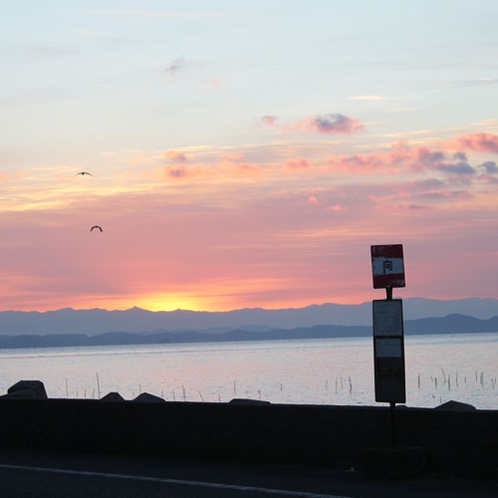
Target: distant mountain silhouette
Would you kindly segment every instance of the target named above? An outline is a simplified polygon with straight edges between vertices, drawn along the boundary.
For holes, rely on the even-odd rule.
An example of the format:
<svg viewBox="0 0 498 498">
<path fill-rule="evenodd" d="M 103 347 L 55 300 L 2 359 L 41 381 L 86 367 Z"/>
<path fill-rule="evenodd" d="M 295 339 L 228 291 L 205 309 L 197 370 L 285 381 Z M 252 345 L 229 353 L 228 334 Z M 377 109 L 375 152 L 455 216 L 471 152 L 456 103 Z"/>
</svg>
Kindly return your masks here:
<svg viewBox="0 0 498 498">
<path fill-rule="evenodd" d="M 193 343 L 235 341 L 252 341 L 275 340 L 310 339 L 363 337 L 372 335 L 372 326 L 317 325 L 310 327 L 300 327 L 292 329 L 275 329 L 263 331 L 236 329 L 223 332 L 190 331 L 176 332 L 161 330 L 148 333 L 118 332 L 113 332 L 90 336 L 82 334 L 68 334 L 26 335 L 16 336 L 0 335 L 0 349 L 11 348 L 75 347 L 80 346 L 125 345 L 181 343 Z M 485 320 L 458 314 L 452 314 L 442 318 L 429 318 L 405 321 L 404 327 L 406 335 L 417 335 L 459 333 L 473 333 L 494 332 L 498 334 L 498 316 Z"/>
<path fill-rule="evenodd" d="M 109 311 L 101 309 L 79 310 L 68 308 L 55 311 L 41 312 L 30 312 L 8 311 L 0 312 L 0 334 L 16 336 L 23 335 L 80 334 L 92 336 L 114 331 L 135 332 L 162 330 L 177 332 L 192 330 L 209 333 L 223 333 L 238 329 L 249 331 L 268 331 L 274 329 L 295 329 L 301 327 L 307 328 L 321 325 L 370 326 L 372 321 L 372 302 L 368 302 L 356 305 L 343 305 L 330 303 L 295 309 L 266 310 L 258 308 L 237 310 L 226 312 L 201 312 L 182 310 L 166 312 L 153 312 L 137 308 L 121 311 Z M 487 319 L 498 315 L 498 300 L 476 298 L 447 301 L 418 298 L 403 299 L 403 310 L 405 320 L 442 317 L 455 313 L 481 319 Z M 378 298 L 383 299 L 383 293 L 379 292 Z"/>
</svg>

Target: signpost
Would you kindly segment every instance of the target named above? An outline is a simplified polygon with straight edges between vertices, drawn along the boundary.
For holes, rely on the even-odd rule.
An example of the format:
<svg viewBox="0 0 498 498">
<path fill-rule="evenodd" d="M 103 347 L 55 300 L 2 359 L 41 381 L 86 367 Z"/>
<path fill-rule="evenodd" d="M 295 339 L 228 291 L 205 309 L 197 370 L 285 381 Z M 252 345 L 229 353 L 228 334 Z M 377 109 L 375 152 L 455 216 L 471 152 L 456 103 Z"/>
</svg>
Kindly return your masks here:
<svg viewBox="0 0 498 498">
<path fill-rule="evenodd" d="M 393 448 L 397 446 L 397 437 L 395 411 L 395 403 L 406 403 L 403 315 L 401 299 L 393 299 L 392 294 L 393 287 L 405 287 L 403 252 L 403 247 L 400 243 L 395 245 L 379 245 L 371 246 L 371 251 L 373 282 L 374 288 L 386 288 L 386 300 L 373 300 L 374 373 L 375 377 L 375 397 L 377 402 L 389 402 L 391 410 L 391 431 Z"/>
<path fill-rule="evenodd" d="M 403 247 L 400 243 L 393 245 L 377 245 L 371 246 L 372 269 L 373 275 L 373 286 L 375 289 L 380 288 L 385 288 L 387 293 L 387 299 L 392 299 L 392 289 L 395 287 L 405 287 L 405 281 L 403 255 Z"/>
</svg>

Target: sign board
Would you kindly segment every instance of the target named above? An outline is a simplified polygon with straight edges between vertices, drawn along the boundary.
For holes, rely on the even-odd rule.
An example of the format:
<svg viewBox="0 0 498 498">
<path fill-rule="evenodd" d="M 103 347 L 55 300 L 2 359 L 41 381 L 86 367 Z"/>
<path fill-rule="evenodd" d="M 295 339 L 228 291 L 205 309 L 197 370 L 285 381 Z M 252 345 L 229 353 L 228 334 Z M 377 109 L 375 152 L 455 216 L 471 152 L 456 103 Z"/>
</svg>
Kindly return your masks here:
<svg viewBox="0 0 498 498">
<path fill-rule="evenodd" d="M 386 300 L 376 300 L 372 301 L 373 307 L 374 369 L 375 379 L 375 397 L 377 402 L 406 403 L 405 384 L 404 334 L 402 304 L 402 299 L 388 299 Z"/>
<path fill-rule="evenodd" d="M 392 245 L 371 245 L 371 254 L 373 278 L 373 288 L 384 288 L 405 287 L 405 280 L 403 256 L 403 246 L 400 244 Z"/>
<path fill-rule="evenodd" d="M 393 338 L 375 338 L 375 354 L 376 358 L 402 358 L 403 354 L 402 340 L 398 337 Z"/>
<path fill-rule="evenodd" d="M 400 336 L 403 332 L 403 324 L 402 299 L 393 299 L 389 300 L 373 300 L 373 332 L 374 336 Z"/>
</svg>

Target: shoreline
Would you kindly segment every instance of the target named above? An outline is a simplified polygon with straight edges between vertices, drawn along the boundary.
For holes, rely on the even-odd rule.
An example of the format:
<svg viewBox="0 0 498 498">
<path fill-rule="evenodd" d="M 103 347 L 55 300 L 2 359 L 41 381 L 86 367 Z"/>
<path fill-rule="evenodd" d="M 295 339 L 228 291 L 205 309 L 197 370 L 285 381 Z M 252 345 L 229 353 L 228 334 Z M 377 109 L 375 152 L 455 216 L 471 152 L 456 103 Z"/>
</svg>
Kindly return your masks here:
<svg viewBox="0 0 498 498">
<path fill-rule="evenodd" d="M 462 403 L 450 402 L 436 408 L 411 408 L 401 405 L 396 408 L 396 448 L 392 443 L 392 424 L 389 407 L 317 405 L 285 405 L 237 398 L 228 403 L 168 402 L 145 392 L 133 401 L 125 401 L 116 393 L 111 393 L 99 400 L 61 399 L 26 399 L 26 389 L 22 395 L 0 397 L 0 446 L 5 448 L 78 451 L 83 452 L 163 456 L 278 464 L 318 465 L 336 469 L 361 468 L 376 472 L 387 472 L 396 461 L 400 473 L 443 472 L 465 477 L 498 479 L 498 410 L 478 410 Z"/>
</svg>

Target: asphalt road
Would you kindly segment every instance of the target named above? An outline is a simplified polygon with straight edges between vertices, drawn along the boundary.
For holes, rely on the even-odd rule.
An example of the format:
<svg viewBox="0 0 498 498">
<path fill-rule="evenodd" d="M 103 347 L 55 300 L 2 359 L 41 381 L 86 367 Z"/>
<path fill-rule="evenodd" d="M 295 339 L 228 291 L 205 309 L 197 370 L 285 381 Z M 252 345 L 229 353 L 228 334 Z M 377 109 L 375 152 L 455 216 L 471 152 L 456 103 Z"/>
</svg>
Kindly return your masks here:
<svg viewBox="0 0 498 498">
<path fill-rule="evenodd" d="M 441 497 L 464 498 L 496 498 L 498 494 L 498 481 L 476 481 L 429 475 L 407 480 L 383 480 L 367 478 L 361 472 L 290 466 L 276 466 L 169 459 L 116 455 L 99 455 L 87 454 L 0 450 L 0 497 L 5 498 L 69 498 L 73 497 L 112 498 L 144 497 L 191 498 L 235 497 L 252 498 L 272 497 L 331 498 L 335 497 L 354 498 L 437 498 Z"/>
</svg>

